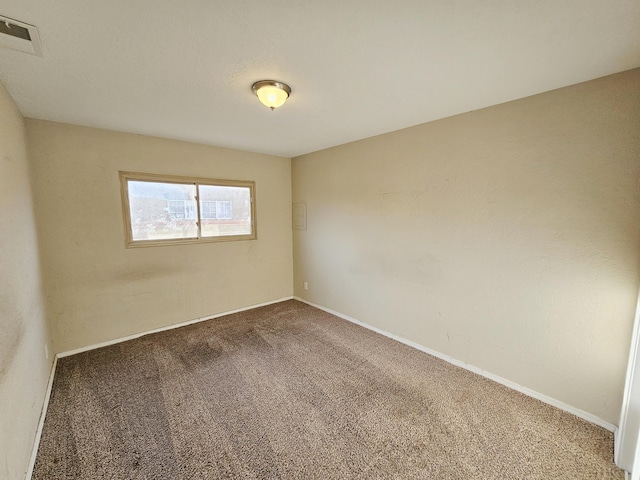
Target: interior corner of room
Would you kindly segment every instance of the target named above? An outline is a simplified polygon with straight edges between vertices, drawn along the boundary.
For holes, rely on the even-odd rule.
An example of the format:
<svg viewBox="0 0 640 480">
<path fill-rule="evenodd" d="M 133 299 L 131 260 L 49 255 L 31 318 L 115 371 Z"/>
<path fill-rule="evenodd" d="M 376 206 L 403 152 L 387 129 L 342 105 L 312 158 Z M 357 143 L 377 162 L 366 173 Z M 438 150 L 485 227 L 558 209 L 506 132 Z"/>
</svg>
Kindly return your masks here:
<svg viewBox="0 0 640 480">
<path fill-rule="evenodd" d="M 632 471 L 640 421 L 640 391 L 636 361 L 640 259 L 640 67 L 607 76 L 299 155 L 273 154 L 53 121 L 24 116 L 0 78 L 0 423 L 0 478 L 23 479 L 32 465 L 56 357 L 183 324 L 257 306 L 295 298 L 363 325 L 575 414 L 616 433 L 616 465 Z M 126 171 L 255 181 L 258 234 L 256 240 L 134 248 L 125 248 L 119 172 Z"/>
</svg>

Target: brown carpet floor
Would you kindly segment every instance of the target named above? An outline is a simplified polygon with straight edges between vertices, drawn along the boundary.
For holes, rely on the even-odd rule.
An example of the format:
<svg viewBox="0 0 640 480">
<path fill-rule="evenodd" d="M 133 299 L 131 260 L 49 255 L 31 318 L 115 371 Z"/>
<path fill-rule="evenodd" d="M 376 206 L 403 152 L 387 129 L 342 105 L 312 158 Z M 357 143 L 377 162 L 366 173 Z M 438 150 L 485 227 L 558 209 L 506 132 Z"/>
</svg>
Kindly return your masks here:
<svg viewBox="0 0 640 480">
<path fill-rule="evenodd" d="M 479 376 L 294 300 L 167 331 L 59 360 L 33 479 L 549 479 L 623 479 L 623 472 L 613 465 L 613 435 L 608 431 Z"/>
</svg>

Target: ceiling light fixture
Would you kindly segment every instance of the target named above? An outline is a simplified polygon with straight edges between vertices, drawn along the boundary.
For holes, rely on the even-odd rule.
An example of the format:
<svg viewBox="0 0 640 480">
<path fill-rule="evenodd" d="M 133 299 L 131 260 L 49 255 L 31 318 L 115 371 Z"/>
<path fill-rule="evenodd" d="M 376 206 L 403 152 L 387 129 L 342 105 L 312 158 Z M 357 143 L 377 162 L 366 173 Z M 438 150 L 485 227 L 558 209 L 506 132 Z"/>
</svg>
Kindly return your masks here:
<svg viewBox="0 0 640 480">
<path fill-rule="evenodd" d="M 252 90 L 258 97 L 261 103 L 273 110 L 283 105 L 290 95 L 291 93 L 291 88 L 286 84 L 272 80 L 262 80 L 254 83 L 252 86 Z"/>
</svg>

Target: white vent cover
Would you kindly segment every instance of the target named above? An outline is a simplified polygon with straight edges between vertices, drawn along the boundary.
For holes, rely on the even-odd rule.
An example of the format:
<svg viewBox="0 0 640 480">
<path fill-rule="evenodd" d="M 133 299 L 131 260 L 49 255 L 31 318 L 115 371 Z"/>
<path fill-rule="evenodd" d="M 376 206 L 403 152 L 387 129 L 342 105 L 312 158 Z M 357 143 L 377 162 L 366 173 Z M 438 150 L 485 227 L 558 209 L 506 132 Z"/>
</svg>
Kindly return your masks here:
<svg viewBox="0 0 640 480">
<path fill-rule="evenodd" d="M 4 47 L 39 56 L 42 56 L 42 52 L 40 39 L 37 28 L 35 26 L 11 19 L 0 15 L 0 47 Z"/>
</svg>

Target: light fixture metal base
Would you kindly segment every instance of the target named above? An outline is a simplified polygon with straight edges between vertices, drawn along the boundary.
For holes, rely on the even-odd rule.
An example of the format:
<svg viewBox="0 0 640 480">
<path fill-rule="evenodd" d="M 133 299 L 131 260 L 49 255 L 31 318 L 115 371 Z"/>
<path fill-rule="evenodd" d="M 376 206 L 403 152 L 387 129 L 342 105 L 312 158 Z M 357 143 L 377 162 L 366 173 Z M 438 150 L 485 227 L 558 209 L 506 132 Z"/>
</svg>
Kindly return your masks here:
<svg viewBox="0 0 640 480">
<path fill-rule="evenodd" d="M 262 87 L 268 86 L 272 86 L 280 89 L 286 92 L 289 97 L 292 91 L 290 86 L 282 82 L 277 81 L 273 80 L 262 80 L 255 82 L 252 86 L 252 90 L 257 96 L 257 91 Z"/>
</svg>

